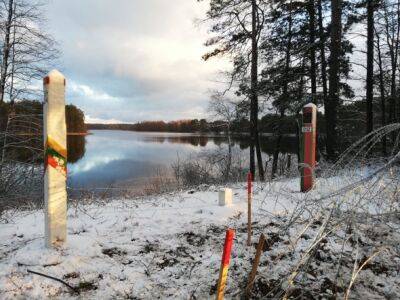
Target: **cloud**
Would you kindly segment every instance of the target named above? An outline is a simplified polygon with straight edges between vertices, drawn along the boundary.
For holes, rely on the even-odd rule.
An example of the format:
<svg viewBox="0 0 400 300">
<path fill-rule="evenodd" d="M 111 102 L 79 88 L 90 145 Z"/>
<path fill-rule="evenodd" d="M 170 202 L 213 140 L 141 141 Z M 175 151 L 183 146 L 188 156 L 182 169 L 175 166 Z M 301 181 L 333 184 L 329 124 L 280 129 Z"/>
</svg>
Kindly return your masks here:
<svg viewBox="0 0 400 300">
<path fill-rule="evenodd" d="M 53 0 L 48 7 L 50 23 L 54 36 L 60 41 L 63 54 L 63 70 L 70 83 L 68 87 L 68 100 L 80 107 L 92 118 L 108 120 L 115 119 L 125 122 L 160 119 L 167 120 L 186 118 L 204 118 L 208 100 L 208 90 L 217 88 L 218 72 L 229 68 L 226 60 L 201 61 L 201 57 L 207 50 L 203 45 L 207 37 L 207 28 L 195 26 L 195 19 L 204 18 L 209 1 L 198 2 L 193 0 L 121 0 L 117 1 L 101 0 L 73 0 L 65 1 Z"/>
</svg>

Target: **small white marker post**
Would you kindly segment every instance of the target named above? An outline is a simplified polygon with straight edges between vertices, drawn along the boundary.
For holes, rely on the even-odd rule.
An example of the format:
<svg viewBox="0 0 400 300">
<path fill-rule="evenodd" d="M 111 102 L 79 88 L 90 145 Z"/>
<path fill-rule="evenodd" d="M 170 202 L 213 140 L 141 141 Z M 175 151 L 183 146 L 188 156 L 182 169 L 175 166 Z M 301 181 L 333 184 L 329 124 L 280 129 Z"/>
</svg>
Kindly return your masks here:
<svg viewBox="0 0 400 300">
<path fill-rule="evenodd" d="M 219 191 L 219 206 L 228 206 L 232 204 L 232 196 L 233 194 L 232 189 L 226 188 L 224 189 Z"/>
<path fill-rule="evenodd" d="M 53 70 L 43 79 L 44 89 L 44 102 L 43 115 L 44 123 L 45 163 L 44 191 L 45 205 L 45 239 L 46 247 L 61 246 L 66 240 L 67 197 L 66 187 L 67 169 L 67 150 L 66 131 L 65 108 L 65 78 L 58 70 Z"/>
</svg>

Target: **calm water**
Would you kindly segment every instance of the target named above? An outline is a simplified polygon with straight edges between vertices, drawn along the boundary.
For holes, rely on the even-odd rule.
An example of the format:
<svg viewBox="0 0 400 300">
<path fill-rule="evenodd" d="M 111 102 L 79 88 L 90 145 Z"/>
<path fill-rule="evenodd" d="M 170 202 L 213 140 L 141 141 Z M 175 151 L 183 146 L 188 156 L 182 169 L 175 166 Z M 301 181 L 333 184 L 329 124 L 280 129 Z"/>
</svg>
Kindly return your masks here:
<svg viewBox="0 0 400 300">
<path fill-rule="evenodd" d="M 69 155 L 71 163 L 69 165 L 69 186 L 76 188 L 81 187 L 97 188 L 102 187 L 108 187 L 112 185 L 124 185 L 131 184 L 145 178 L 157 176 L 157 170 L 168 170 L 173 162 L 177 161 L 178 157 L 182 160 L 188 158 L 205 149 L 210 150 L 227 147 L 227 138 L 218 136 L 203 136 L 179 133 L 155 133 L 123 131 L 93 130 L 90 135 L 83 137 L 69 137 Z M 249 146 L 247 138 L 233 138 L 234 147 L 242 150 L 245 156 Z M 285 138 L 282 147 L 283 152 L 296 152 L 296 140 L 292 138 Z M 274 138 L 262 138 L 262 149 L 264 153 L 271 154 L 274 148 Z"/>
</svg>

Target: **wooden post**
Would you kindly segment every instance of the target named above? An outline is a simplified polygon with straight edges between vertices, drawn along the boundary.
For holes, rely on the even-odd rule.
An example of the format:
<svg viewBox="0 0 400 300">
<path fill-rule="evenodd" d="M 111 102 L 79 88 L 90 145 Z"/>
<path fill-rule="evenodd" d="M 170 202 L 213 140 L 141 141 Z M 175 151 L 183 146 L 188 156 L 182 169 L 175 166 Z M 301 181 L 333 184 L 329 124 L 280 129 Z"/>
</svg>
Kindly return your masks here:
<svg viewBox="0 0 400 300">
<path fill-rule="evenodd" d="M 53 70 L 43 79 L 44 89 L 44 123 L 45 163 L 44 189 L 45 209 L 45 241 L 47 247 L 59 246 L 63 244 L 66 240 L 67 196 L 66 188 L 67 168 L 67 152 L 66 131 L 65 108 L 65 78 L 59 71 Z"/>
<path fill-rule="evenodd" d="M 255 279 L 261 256 L 264 246 L 265 242 L 265 238 L 264 234 L 261 234 L 257 247 L 255 258 L 253 263 L 252 270 L 249 276 L 248 283 L 246 288 L 246 292 L 245 296 L 246 299 L 250 298 Z"/>
<path fill-rule="evenodd" d="M 310 191 L 314 186 L 314 171 L 316 163 L 316 132 L 317 112 L 317 108 L 315 104 L 310 103 L 304 106 L 303 111 L 302 141 L 301 162 L 301 191 L 306 192 Z"/>
<path fill-rule="evenodd" d="M 232 229 L 227 229 L 226 234 L 223 253 L 220 270 L 218 283 L 217 288 L 217 293 L 216 300 L 220 300 L 224 299 L 224 294 L 226 286 L 228 272 L 229 268 L 231 253 L 235 231 Z"/>
<path fill-rule="evenodd" d="M 248 208 L 248 225 L 247 232 L 248 230 L 247 246 L 249 246 L 251 245 L 252 227 L 252 210 L 251 212 L 252 206 L 252 180 L 253 182 L 252 174 L 250 171 L 247 176 L 247 180 Z"/>
</svg>

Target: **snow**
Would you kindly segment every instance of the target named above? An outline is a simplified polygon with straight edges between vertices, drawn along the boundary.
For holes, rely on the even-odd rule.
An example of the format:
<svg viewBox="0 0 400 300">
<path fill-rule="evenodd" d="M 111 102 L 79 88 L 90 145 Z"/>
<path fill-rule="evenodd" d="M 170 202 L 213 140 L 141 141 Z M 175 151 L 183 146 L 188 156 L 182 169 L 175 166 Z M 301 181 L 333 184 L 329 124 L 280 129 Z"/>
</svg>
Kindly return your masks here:
<svg viewBox="0 0 400 300">
<path fill-rule="evenodd" d="M 233 189 L 233 205 L 222 207 L 218 205 L 218 193 L 223 186 L 203 186 L 196 189 L 135 199 L 99 200 L 92 204 L 70 203 L 68 211 L 68 232 L 67 243 L 60 249 L 46 249 L 44 243 L 44 217 L 42 211 L 19 212 L 14 214 L 9 223 L 0 224 L 0 299 L 22 298 L 39 299 L 54 297 L 76 299 L 80 298 L 107 299 L 121 298 L 138 299 L 206 299 L 215 296 L 215 292 L 226 228 L 234 228 L 236 231 L 226 293 L 227 298 L 239 298 L 245 287 L 256 247 L 247 247 L 247 192 L 245 183 L 228 186 Z M 308 194 L 299 194 L 299 179 L 283 180 L 255 186 L 253 201 L 253 242 L 255 246 L 261 232 L 266 235 L 267 245 L 261 261 L 253 292 L 255 297 L 268 294 L 283 296 L 282 292 L 287 286 L 295 295 L 298 290 L 289 287 L 285 280 L 293 271 L 319 233 L 323 219 L 312 218 L 305 212 L 296 223 L 284 230 L 295 210 L 306 200 L 324 196 L 344 181 L 342 177 L 321 180 L 317 189 Z M 383 250 L 362 272 L 353 286 L 351 296 L 358 298 L 400 298 L 400 258 L 397 252 Z M 316 250 L 317 259 L 311 262 L 307 271 L 300 274 L 296 280 L 306 293 L 322 294 L 326 297 L 332 296 L 337 266 L 334 262 L 338 259 L 346 233 L 343 228 L 338 228 L 337 232 L 324 239 Z M 344 286 L 348 285 L 353 267 L 354 248 L 352 242 L 345 244 L 342 267 Z M 363 253 L 358 253 L 359 258 L 370 253 L 372 242 L 368 236 L 360 235 Z M 79 290 L 79 295 L 60 282 L 30 273 L 26 270 L 43 273 L 63 280 Z M 389 240 L 400 241 L 399 232 L 387 232 Z M 375 234 L 383 234 L 378 224 L 374 224 Z M 345 291 L 341 286 L 337 292 L 342 296 Z"/>
</svg>

